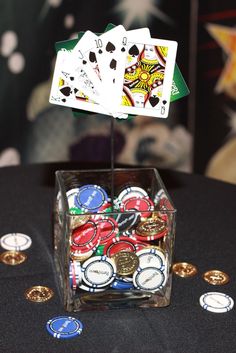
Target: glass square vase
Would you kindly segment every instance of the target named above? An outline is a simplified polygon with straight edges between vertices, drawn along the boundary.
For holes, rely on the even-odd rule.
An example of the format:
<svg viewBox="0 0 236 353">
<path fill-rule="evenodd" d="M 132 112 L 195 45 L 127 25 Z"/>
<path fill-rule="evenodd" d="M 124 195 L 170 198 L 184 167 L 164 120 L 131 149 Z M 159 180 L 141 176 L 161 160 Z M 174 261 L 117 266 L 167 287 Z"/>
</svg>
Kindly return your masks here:
<svg viewBox="0 0 236 353">
<path fill-rule="evenodd" d="M 72 170 L 66 171 L 60 170 L 56 172 L 54 212 L 54 251 L 55 265 L 62 301 L 67 311 L 98 310 L 139 307 L 145 308 L 152 307 L 163 307 L 170 304 L 172 277 L 171 271 L 174 247 L 176 216 L 176 210 L 169 196 L 157 170 L 153 168 L 121 168 L 123 169 Z"/>
</svg>

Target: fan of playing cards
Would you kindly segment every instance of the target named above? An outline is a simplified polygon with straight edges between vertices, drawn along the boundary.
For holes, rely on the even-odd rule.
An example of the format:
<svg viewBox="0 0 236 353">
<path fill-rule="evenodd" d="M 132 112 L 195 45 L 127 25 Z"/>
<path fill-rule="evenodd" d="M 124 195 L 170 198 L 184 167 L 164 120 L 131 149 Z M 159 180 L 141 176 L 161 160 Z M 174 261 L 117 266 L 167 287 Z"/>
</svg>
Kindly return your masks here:
<svg viewBox="0 0 236 353">
<path fill-rule="evenodd" d="M 126 31 L 122 25 L 116 26 L 109 24 L 103 34 L 98 35 L 90 31 L 79 33 L 79 39 L 73 42 L 74 47 L 67 50 L 65 41 L 58 51 L 49 101 L 51 103 L 87 111 L 100 113 L 112 116 L 116 118 L 125 118 L 129 115 L 140 115 L 167 118 L 170 102 L 187 94 L 188 90 L 180 72 L 175 62 L 177 47 L 177 42 L 173 41 L 151 38 L 149 28 L 143 28 Z M 181 80 L 182 93 L 173 79 L 174 73 L 178 75 L 177 80 Z"/>
</svg>

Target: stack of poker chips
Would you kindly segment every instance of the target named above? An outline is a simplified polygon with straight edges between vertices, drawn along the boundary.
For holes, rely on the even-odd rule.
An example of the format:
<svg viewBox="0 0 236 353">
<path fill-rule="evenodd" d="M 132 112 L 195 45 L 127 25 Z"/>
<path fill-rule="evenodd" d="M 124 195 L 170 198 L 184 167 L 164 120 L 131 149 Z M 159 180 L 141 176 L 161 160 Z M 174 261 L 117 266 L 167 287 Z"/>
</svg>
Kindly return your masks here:
<svg viewBox="0 0 236 353">
<path fill-rule="evenodd" d="M 87 184 L 69 190 L 66 192 L 71 218 L 70 249 L 70 257 L 69 276 L 71 288 L 75 291 L 79 290 L 91 292 L 101 292 L 107 290 L 140 290 L 154 293 L 163 289 L 167 282 L 169 273 L 168 238 L 169 230 L 168 213 L 164 210 L 171 210 L 171 205 L 162 188 L 152 199 L 145 190 L 138 186 L 132 186 L 124 187 L 115 198 L 113 205 L 106 190 L 100 185 Z"/>
</svg>

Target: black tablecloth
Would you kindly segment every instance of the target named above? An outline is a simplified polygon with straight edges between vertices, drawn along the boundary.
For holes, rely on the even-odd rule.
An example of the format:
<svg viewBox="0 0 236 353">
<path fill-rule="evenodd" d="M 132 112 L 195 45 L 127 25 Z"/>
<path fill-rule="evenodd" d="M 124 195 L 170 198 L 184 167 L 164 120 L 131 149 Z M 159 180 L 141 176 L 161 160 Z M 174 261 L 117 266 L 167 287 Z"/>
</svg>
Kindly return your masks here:
<svg viewBox="0 0 236 353">
<path fill-rule="evenodd" d="M 1 306 L 0 311 L 0 352 L 9 353 L 71 353 L 75 352 L 118 353 L 140 352 L 147 353 L 236 353 L 236 321 L 235 308 L 228 313 L 216 314 L 203 310 L 199 304 L 199 297 L 204 293 L 210 291 L 221 291 L 236 299 L 236 260 L 235 256 L 236 246 L 236 186 L 208 179 L 202 176 L 166 171 L 159 171 L 177 209 L 177 226 L 175 252 L 175 261 L 186 261 L 197 265 L 199 271 L 196 277 L 185 279 L 174 277 L 171 301 L 171 305 L 165 308 L 114 310 L 103 312 L 78 312 L 72 314 L 84 323 L 84 329 L 81 336 L 66 341 L 54 339 L 46 331 L 45 325 L 49 318 L 66 314 L 60 301 L 54 272 L 52 226 L 52 209 L 54 193 L 54 172 L 58 169 L 85 168 L 74 164 L 47 164 L 27 166 L 2 168 L 0 172 L 0 236 L 10 232 L 20 232 L 30 235 L 32 239 L 32 247 L 25 251 L 29 257 L 26 262 L 18 266 L 8 266 L 0 263 Z M 51 287 L 55 292 L 54 298 L 46 303 L 32 303 L 24 299 L 25 290 L 34 285 L 45 285 Z M 201 277 L 204 271 L 215 268 L 223 270 L 230 275 L 230 283 L 220 287 L 215 287 L 206 283 Z"/>
</svg>

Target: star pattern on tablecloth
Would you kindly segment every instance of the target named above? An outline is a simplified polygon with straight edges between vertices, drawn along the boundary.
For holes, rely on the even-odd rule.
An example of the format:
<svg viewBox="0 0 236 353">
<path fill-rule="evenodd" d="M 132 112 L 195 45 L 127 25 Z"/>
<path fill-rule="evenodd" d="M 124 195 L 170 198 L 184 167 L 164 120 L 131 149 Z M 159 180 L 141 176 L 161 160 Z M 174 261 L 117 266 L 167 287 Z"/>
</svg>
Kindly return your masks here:
<svg viewBox="0 0 236 353">
<path fill-rule="evenodd" d="M 232 98 L 236 100 L 236 29 L 231 27 L 222 26 L 222 25 L 208 23 L 206 27 L 208 32 L 213 37 L 223 50 L 228 57 L 225 65 L 218 81 L 215 87 L 215 93 L 225 93 Z"/>
</svg>

